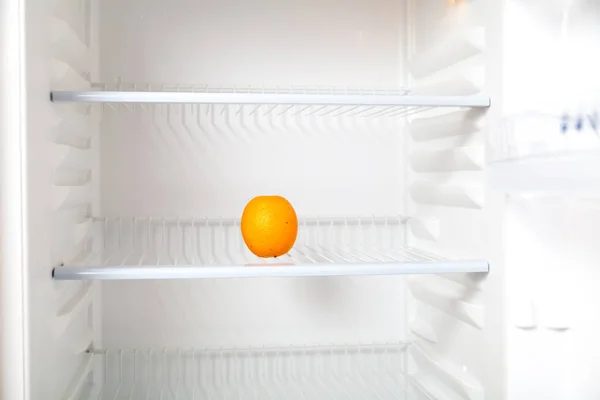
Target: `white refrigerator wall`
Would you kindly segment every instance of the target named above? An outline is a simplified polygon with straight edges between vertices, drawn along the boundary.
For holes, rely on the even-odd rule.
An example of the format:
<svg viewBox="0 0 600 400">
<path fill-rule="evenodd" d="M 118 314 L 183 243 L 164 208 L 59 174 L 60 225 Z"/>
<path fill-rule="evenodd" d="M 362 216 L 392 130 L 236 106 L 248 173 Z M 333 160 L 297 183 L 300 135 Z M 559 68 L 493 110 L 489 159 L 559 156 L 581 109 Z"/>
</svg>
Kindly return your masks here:
<svg viewBox="0 0 600 400">
<path fill-rule="evenodd" d="M 26 282 L 24 293 L 26 355 L 24 372 L 27 379 L 27 398 L 66 398 L 77 390 L 75 386 L 91 369 L 91 356 L 85 352 L 92 343 L 98 315 L 91 312 L 99 294 L 97 285 L 80 282 L 56 282 L 51 279 L 52 268 L 73 259 L 89 239 L 89 227 L 85 218 L 91 211 L 93 202 L 92 177 L 95 161 L 93 142 L 95 131 L 91 109 L 84 107 L 49 103 L 49 91 L 60 88 L 87 89 L 95 71 L 95 47 L 90 33 L 91 5 L 89 1 L 72 0 L 42 1 L 33 0 L 25 2 L 18 2 L 24 15 L 23 71 L 25 75 L 24 86 L 26 101 L 20 109 L 26 124 L 21 150 L 24 163 L 21 189 L 24 193 L 23 206 L 24 251 Z M 24 398 L 13 393 L 2 398 Z"/>
<path fill-rule="evenodd" d="M 324 115 L 316 107 L 313 115 L 300 117 L 287 107 L 231 108 L 174 105 L 164 106 L 105 108 L 101 131 L 101 214 L 107 216 L 184 217 L 239 217 L 247 201 L 256 195 L 279 194 L 289 199 L 300 216 L 399 215 L 404 213 L 404 137 L 400 118 L 369 119 Z M 244 88 L 325 86 L 398 88 L 403 83 L 404 7 L 400 0 L 352 1 L 190 1 L 100 1 L 101 81 L 110 83 L 189 84 Z M 132 347 L 200 347 L 395 342 L 405 339 L 405 281 L 399 277 L 215 280 L 184 282 L 103 282 L 103 346 L 109 348 Z"/>
<path fill-rule="evenodd" d="M 490 1 L 446 2 L 431 0 L 409 1 L 414 17 L 409 25 L 409 65 L 412 86 L 460 87 L 469 94 L 484 92 L 490 94 L 494 107 L 483 112 L 475 110 L 449 112 L 445 110 L 417 117 L 410 122 L 407 133 L 408 145 L 407 193 L 409 214 L 428 223 L 424 224 L 409 224 L 409 244 L 450 256 L 488 259 L 491 263 L 491 273 L 485 277 L 469 274 L 407 277 L 411 297 L 409 327 L 414 344 L 411 349 L 412 361 L 411 374 L 415 399 L 502 399 L 504 394 L 504 364 L 502 294 L 501 226 L 498 214 L 504 204 L 485 185 L 486 139 L 489 128 L 500 118 L 502 109 L 501 70 L 502 14 L 503 2 Z M 440 62 L 430 54 L 445 54 Z"/>
</svg>

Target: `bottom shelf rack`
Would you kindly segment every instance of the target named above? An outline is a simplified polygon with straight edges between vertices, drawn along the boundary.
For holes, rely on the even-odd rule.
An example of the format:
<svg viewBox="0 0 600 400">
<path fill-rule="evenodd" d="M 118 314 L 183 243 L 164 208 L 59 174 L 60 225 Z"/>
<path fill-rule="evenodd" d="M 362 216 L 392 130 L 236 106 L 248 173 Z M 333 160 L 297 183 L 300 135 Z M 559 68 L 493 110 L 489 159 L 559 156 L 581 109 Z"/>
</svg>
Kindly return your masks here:
<svg viewBox="0 0 600 400">
<path fill-rule="evenodd" d="M 228 399 L 267 400 L 301 399 L 305 400 L 322 399 L 402 400 L 406 398 L 407 381 L 404 373 L 406 364 L 406 343 L 376 345 L 331 347 L 320 346 L 297 348 L 230 350 L 103 350 L 92 353 L 94 367 L 74 399 L 83 400 L 154 399 L 173 400 Z"/>
<path fill-rule="evenodd" d="M 450 260 L 405 245 L 405 217 L 371 217 L 366 218 L 307 218 L 299 220 L 299 234 L 294 248 L 286 255 L 273 259 L 264 259 L 254 256 L 244 245 L 240 232 L 239 220 L 234 219 L 92 218 L 90 226 L 90 245 L 71 264 L 55 268 L 52 276 L 57 280 L 174 279 L 316 276 L 389 275 L 427 273 L 489 272 L 488 262 L 481 260 Z"/>
</svg>

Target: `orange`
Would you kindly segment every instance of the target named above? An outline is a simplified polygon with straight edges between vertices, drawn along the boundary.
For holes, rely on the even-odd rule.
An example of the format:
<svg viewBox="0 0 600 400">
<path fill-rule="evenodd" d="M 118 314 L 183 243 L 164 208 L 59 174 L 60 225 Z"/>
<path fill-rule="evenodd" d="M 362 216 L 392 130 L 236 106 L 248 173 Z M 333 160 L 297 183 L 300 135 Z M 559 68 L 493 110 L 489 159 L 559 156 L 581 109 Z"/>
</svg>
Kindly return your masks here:
<svg viewBox="0 0 600 400">
<path fill-rule="evenodd" d="M 260 257 L 277 257 L 286 254 L 293 246 L 297 238 L 298 226 L 298 222 L 296 213 L 293 207 L 288 200 L 280 196 L 258 196 L 249 201 L 243 212 L 241 220 L 241 230 L 244 241 L 251 252 Z"/>
</svg>

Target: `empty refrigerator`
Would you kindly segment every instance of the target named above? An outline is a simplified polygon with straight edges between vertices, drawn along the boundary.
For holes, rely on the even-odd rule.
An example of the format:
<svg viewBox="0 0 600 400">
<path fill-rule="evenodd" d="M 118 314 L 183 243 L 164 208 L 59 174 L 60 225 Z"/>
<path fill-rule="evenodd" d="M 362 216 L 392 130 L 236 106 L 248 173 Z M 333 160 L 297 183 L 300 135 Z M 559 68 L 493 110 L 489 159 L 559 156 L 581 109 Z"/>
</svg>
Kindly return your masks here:
<svg viewBox="0 0 600 400">
<path fill-rule="evenodd" d="M 533 43 L 554 37 L 554 22 L 567 12 L 561 5 L 543 6 L 539 2 L 408 0 L 345 1 L 71 0 L 5 2 L 1 10 L 13 13 L 2 53 L 13 57 L 13 69 L 2 72 L 10 103 L 3 103 L 2 226 L 3 322 L 18 328 L 3 341 L 2 398 L 111 399 L 486 399 L 525 398 L 523 387 L 534 393 L 575 393 L 590 400 L 597 390 L 591 382 L 559 381 L 546 392 L 535 392 L 543 381 L 562 369 L 544 368 L 550 348 L 578 330 L 563 323 L 536 324 L 526 314 L 527 304 L 547 304 L 536 295 L 531 272 L 541 251 L 558 260 L 556 238 L 533 244 L 542 220 L 565 210 L 565 202 L 538 218 L 527 218 L 528 190 L 511 190 L 518 171 L 502 164 L 513 157 L 515 117 L 537 93 L 533 70 L 525 67 L 517 29 L 534 26 Z M 299 216 L 298 239 L 289 254 L 269 260 L 254 256 L 242 241 L 239 218 L 246 203 L 255 196 L 274 194 L 289 198 Z M 518 368 L 520 356 L 541 334 L 538 329 L 557 331 L 525 373 Z M 583 1 L 572 4 L 569 18 L 594 23 L 600 15 L 592 3 Z M 527 127 L 555 129 L 554 115 L 545 126 L 536 119 Z M 584 280 L 593 277 L 593 269 L 580 267 Z M 565 349 L 560 358 L 575 364 Z M 586 320 L 588 331 L 598 325 Z M 551 107 L 540 101 L 542 113 Z"/>
</svg>

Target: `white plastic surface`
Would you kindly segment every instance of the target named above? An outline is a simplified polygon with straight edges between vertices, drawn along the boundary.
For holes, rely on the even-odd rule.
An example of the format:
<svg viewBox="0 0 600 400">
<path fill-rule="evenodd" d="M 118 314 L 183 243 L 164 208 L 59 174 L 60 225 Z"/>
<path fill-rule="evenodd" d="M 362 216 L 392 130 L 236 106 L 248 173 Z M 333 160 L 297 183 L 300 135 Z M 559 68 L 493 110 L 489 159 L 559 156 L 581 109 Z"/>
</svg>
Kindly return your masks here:
<svg viewBox="0 0 600 400">
<path fill-rule="evenodd" d="M 483 170 L 484 158 L 484 150 L 482 147 L 473 146 L 469 147 L 459 147 L 452 149 L 437 149 L 416 151 L 410 154 L 410 163 L 414 171 L 419 173 L 438 172 L 467 171 L 479 171 Z"/>
<path fill-rule="evenodd" d="M 416 375 L 423 376 L 430 376 L 436 381 L 437 385 L 441 385 L 448 388 L 450 391 L 467 400 L 485 400 L 485 394 L 484 389 L 479 381 L 471 375 L 468 371 L 462 370 L 459 366 L 450 364 L 444 360 L 437 359 L 428 349 L 423 346 L 416 345 L 411 347 L 410 352 L 411 357 L 415 362 L 419 371 Z M 428 386 L 422 385 L 426 388 Z"/>
<path fill-rule="evenodd" d="M 412 138 L 417 142 L 421 142 L 455 136 L 467 135 L 479 131 L 481 127 L 483 112 L 480 110 L 461 110 L 437 116 L 422 118 L 416 118 L 411 121 L 409 125 L 409 131 Z"/>
<path fill-rule="evenodd" d="M 50 71 L 53 83 L 53 88 L 59 88 L 63 90 L 72 90 L 76 91 L 87 90 L 91 87 L 89 80 L 84 73 L 75 68 L 75 67 L 60 59 L 52 59 L 50 62 Z"/>
<path fill-rule="evenodd" d="M 440 229 L 438 220 L 434 218 L 425 219 L 415 218 L 411 218 L 408 222 L 408 226 L 412 234 L 416 237 L 421 239 L 435 241 L 439 237 Z"/>
<path fill-rule="evenodd" d="M 476 28 L 465 29 L 461 32 L 455 32 L 454 34 L 442 37 L 429 48 L 420 53 L 416 54 L 410 61 L 409 66 L 411 73 L 416 79 L 420 79 L 437 71 L 479 54 L 483 51 L 485 44 L 485 30 L 481 27 Z"/>
<path fill-rule="evenodd" d="M 94 358 L 91 354 L 87 354 L 81 365 L 78 366 L 78 368 L 64 394 L 64 398 L 68 400 L 75 400 L 80 398 L 79 395 L 84 389 L 85 391 L 85 386 L 88 381 L 90 374 L 93 370 L 94 364 Z"/>
<path fill-rule="evenodd" d="M 29 2 L 28 22 L 29 26 L 28 76 L 30 125 L 28 144 L 33 162 L 29 163 L 29 183 L 33 196 L 28 208 L 35 227 L 31 232 L 29 249 L 32 255 L 30 269 L 35 277 L 31 282 L 35 294 L 31 296 L 31 309 L 38 312 L 32 319 L 32 379 L 30 385 L 30 398 L 58 398 L 71 399 L 82 383 L 81 378 L 93 370 L 92 358 L 85 351 L 97 345 L 100 332 L 99 314 L 94 312 L 99 306 L 99 286 L 93 283 L 69 282 L 57 283 L 47 279 L 49 271 L 73 257 L 86 243 L 88 232 L 84 218 L 97 202 L 97 134 L 98 123 L 94 111 L 83 106 L 51 104 L 48 100 L 48 90 L 56 89 L 85 90 L 90 89 L 90 80 L 97 78 L 97 46 L 95 1 L 64 1 L 54 2 Z"/>
<path fill-rule="evenodd" d="M 407 157 L 410 163 L 408 173 L 408 208 L 410 215 L 425 220 L 436 220 L 439 228 L 434 241 L 417 231 L 409 231 L 409 243 L 440 254 L 469 255 L 489 255 L 499 242 L 488 237 L 488 226 L 492 221 L 488 216 L 491 210 L 484 177 L 485 172 L 487 125 L 496 118 L 495 113 L 501 111 L 502 92 L 495 86 L 502 83 L 496 71 L 502 67 L 501 38 L 504 29 L 502 17 L 503 2 L 489 1 L 444 2 L 433 0 L 410 0 L 414 18 L 409 29 L 409 57 L 413 60 L 430 60 L 427 64 L 410 71 L 413 79 L 412 86 L 420 93 L 427 91 L 471 93 L 491 93 L 492 105 L 488 110 L 434 110 L 429 114 L 421 114 L 409 120 L 407 131 L 409 135 Z M 464 400 L 475 394 L 491 399 L 503 399 L 502 348 L 492 349 L 491 343 L 502 343 L 502 313 L 487 311 L 502 299 L 495 290 L 501 286 L 494 262 L 489 274 L 481 281 L 474 280 L 467 274 L 455 274 L 448 276 L 412 276 L 407 279 L 411 293 L 409 311 L 415 347 L 428 349 L 426 357 L 415 358 L 411 378 L 415 400 Z M 460 33 L 479 30 L 485 38 L 484 46 L 475 48 Z M 470 393 L 470 385 L 480 389 Z"/>
<path fill-rule="evenodd" d="M 471 185 L 465 186 L 456 184 L 452 185 L 446 184 L 437 184 L 432 182 L 420 181 L 416 181 L 410 185 L 410 193 L 412 198 L 416 203 L 434 205 L 457 207 L 476 209 L 482 208 L 483 194 L 481 186 Z"/>
<path fill-rule="evenodd" d="M 464 67 L 453 73 L 448 73 L 438 77 L 429 79 L 414 86 L 412 93 L 416 95 L 427 96 L 448 96 L 450 95 L 472 97 L 483 97 L 488 99 L 484 107 L 488 107 L 492 104 L 489 96 L 480 94 L 485 91 L 485 75 L 484 70 L 480 67 Z"/>
<path fill-rule="evenodd" d="M 50 32 L 50 39 L 54 57 L 72 66 L 76 69 L 83 73 L 89 71 L 91 60 L 88 47 L 82 41 L 71 25 L 67 21 L 56 16 L 57 15 L 53 15 L 47 18 Z"/>
<path fill-rule="evenodd" d="M 412 332 L 414 334 L 418 337 L 427 341 L 427 342 L 434 343 L 438 342 L 438 336 L 434 330 L 432 325 L 430 321 L 425 320 L 424 316 L 417 310 L 416 314 L 413 318 L 409 325 Z"/>
<path fill-rule="evenodd" d="M 59 312 L 56 318 L 55 323 L 54 331 L 53 333 L 55 337 L 59 337 L 64 334 L 69 325 L 84 312 L 85 312 L 90 305 L 93 298 L 91 284 L 85 283 L 79 290 Z"/>
<path fill-rule="evenodd" d="M 483 329 L 484 323 L 484 306 L 469 298 L 471 295 L 470 291 L 462 286 L 436 277 L 426 278 L 411 277 L 409 280 L 409 286 L 412 293 L 415 298 L 424 303 L 448 314 L 478 329 Z"/>
</svg>

